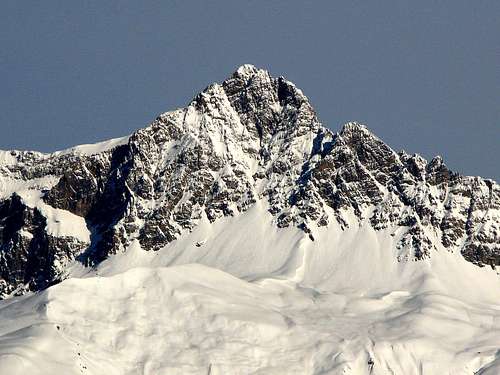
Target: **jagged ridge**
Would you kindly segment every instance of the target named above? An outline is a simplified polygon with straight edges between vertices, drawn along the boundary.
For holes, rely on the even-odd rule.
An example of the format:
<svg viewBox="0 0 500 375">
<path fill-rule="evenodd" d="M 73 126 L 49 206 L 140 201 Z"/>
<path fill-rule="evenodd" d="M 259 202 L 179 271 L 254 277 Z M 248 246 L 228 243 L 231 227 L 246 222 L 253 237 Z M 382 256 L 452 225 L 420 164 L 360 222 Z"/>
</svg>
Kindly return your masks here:
<svg viewBox="0 0 500 375">
<path fill-rule="evenodd" d="M 144 249 L 157 250 L 196 227 L 204 216 L 213 222 L 222 217 L 239 215 L 260 200 L 266 201 L 277 227 L 299 226 L 313 241 L 316 228 L 338 223 L 347 229 L 355 216 L 357 225 L 370 225 L 379 230 L 389 228 L 401 233 L 399 244 L 399 261 L 429 257 L 439 244 L 450 251 L 460 251 L 466 259 L 480 266 L 500 264 L 500 235 L 499 228 L 500 188 L 495 182 L 475 177 L 464 177 L 450 171 L 438 156 L 428 163 L 420 156 L 394 152 L 364 126 L 355 122 L 347 123 L 337 135 L 322 126 L 308 100 L 300 90 L 282 77 L 272 78 L 268 72 L 245 64 L 221 84 L 213 84 L 197 95 L 187 107 L 160 115 L 151 125 L 132 134 L 127 140 L 90 152 L 72 151 L 47 155 L 33 152 L 2 152 L 0 176 L 6 182 L 0 204 L 0 293 L 5 296 L 14 291 L 35 290 L 46 287 L 63 277 L 65 266 L 75 259 L 87 265 L 95 265 L 115 253 L 123 251 L 137 238 Z M 48 233 L 51 217 L 45 217 L 39 207 L 63 210 L 85 220 L 87 237 Z M 12 193 L 7 186 L 21 186 Z"/>
</svg>

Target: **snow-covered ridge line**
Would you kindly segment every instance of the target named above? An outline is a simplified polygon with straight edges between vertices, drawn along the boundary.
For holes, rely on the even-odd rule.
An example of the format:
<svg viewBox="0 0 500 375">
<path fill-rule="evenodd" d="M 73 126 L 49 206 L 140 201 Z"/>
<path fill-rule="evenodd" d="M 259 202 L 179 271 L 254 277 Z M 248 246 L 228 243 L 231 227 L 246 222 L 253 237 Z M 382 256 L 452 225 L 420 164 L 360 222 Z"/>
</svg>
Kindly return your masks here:
<svg viewBox="0 0 500 375">
<path fill-rule="evenodd" d="M 72 147 L 67 149 L 54 152 L 48 155 L 56 156 L 63 155 L 71 153 L 78 155 L 85 155 L 89 156 L 104 152 L 109 151 L 119 146 L 127 144 L 130 137 L 130 135 L 126 136 L 115 138 L 91 144 L 85 144 Z"/>
<path fill-rule="evenodd" d="M 17 155 L 25 154 L 32 155 L 39 159 L 47 159 L 64 155 L 69 155 L 69 154 L 89 156 L 112 150 L 113 149 L 119 146 L 127 143 L 130 136 L 125 136 L 102 141 L 91 144 L 84 144 L 75 146 L 62 150 L 47 153 L 29 150 L 0 150 L 0 166 L 15 166 L 18 162 Z"/>
</svg>

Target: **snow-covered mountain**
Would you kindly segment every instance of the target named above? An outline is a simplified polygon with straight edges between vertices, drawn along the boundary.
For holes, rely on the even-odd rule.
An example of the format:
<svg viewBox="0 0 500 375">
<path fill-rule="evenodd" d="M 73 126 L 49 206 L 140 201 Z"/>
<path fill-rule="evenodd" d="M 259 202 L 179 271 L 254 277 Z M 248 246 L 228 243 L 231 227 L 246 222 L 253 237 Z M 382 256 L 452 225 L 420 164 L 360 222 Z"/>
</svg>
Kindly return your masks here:
<svg viewBox="0 0 500 375">
<path fill-rule="evenodd" d="M 16 151 L 0 151 L 0 293 L 5 300 L 0 303 L 0 373 L 135 374 L 500 374 L 500 231 L 500 186 L 492 180 L 462 176 L 449 170 L 439 156 L 428 162 L 420 156 L 394 151 L 362 125 L 352 121 L 335 134 L 321 125 L 308 99 L 293 83 L 247 64 L 222 83 L 210 85 L 186 107 L 160 115 L 151 125 L 127 137 L 48 154 Z"/>
</svg>

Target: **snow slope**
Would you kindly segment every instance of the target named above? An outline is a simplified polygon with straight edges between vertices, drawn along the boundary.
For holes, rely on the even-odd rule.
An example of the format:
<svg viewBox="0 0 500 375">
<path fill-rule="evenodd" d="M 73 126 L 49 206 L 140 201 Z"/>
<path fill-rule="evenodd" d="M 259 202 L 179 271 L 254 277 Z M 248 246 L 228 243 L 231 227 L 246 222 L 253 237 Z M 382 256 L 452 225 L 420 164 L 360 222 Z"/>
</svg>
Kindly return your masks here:
<svg viewBox="0 0 500 375">
<path fill-rule="evenodd" d="M 348 231 L 333 228 L 316 231 L 314 241 L 296 228 L 279 229 L 269 225 L 270 216 L 265 207 L 256 206 L 236 219 L 201 225 L 187 236 L 158 252 L 144 251 L 136 242 L 128 252 L 111 257 L 91 272 L 73 277 L 41 293 L 2 301 L 0 309 L 0 373 L 13 374 L 289 374 L 497 374 L 500 368 L 500 277 L 490 268 L 478 268 L 457 254 L 443 250 L 427 260 L 398 262 L 390 250 L 395 237 L 363 225 Z"/>
</svg>

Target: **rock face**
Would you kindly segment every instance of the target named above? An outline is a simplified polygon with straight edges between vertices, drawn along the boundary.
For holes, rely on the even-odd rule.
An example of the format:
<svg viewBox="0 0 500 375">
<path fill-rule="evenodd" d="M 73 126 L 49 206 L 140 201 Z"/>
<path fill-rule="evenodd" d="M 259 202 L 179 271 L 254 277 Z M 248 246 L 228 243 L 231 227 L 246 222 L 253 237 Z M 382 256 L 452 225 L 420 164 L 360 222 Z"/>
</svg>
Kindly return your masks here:
<svg viewBox="0 0 500 375">
<path fill-rule="evenodd" d="M 14 291 L 21 293 L 27 290 L 37 290 L 45 288 L 58 281 L 61 275 L 60 266 L 83 250 L 88 245 L 70 237 L 56 237 L 46 232 L 47 220 L 39 209 L 28 207 L 17 194 L 13 193 L 11 197 L 0 202 L 0 216 L 1 220 L 0 231 L 1 249 L 0 278 L 0 287 L 4 294 Z"/>
<path fill-rule="evenodd" d="M 479 266 L 500 265 L 500 186 L 493 181 L 475 177 L 461 176 L 449 170 L 439 156 L 428 162 L 418 155 L 395 152 L 362 125 L 354 122 L 346 124 L 336 135 L 321 125 L 309 101 L 299 89 L 282 77 L 274 78 L 265 71 L 246 64 L 221 84 L 213 84 L 197 95 L 187 107 L 162 114 L 149 126 L 136 132 L 124 141 L 105 143 L 90 149 L 84 147 L 52 154 L 13 151 L 0 153 L 0 293 L 3 297 L 28 290 L 39 290 L 61 279 L 67 265 L 76 260 L 87 266 L 96 265 L 111 254 L 126 250 L 131 241 L 138 240 L 144 249 L 156 251 L 196 226 L 204 215 L 212 222 L 224 216 L 234 216 L 246 210 L 259 200 L 264 200 L 278 227 L 296 226 L 304 230 L 314 241 L 314 228 L 327 226 L 335 221 L 346 229 L 352 224 L 351 217 L 378 230 L 390 229 L 403 232 L 399 245 L 400 261 L 429 257 L 438 246 L 462 253 L 465 258 Z M 63 212 L 82 223 L 80 231 L 88 237 L 51 231 L 56 219 L 46 213 Z"/>
</svg>

